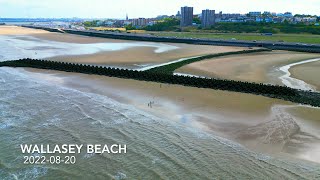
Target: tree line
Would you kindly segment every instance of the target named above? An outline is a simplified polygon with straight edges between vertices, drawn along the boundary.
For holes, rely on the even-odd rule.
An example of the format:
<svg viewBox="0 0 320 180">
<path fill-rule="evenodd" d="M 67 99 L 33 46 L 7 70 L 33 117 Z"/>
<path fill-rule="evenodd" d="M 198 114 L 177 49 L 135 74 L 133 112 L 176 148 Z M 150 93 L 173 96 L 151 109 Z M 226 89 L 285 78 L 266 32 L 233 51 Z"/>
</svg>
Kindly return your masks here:
<svg viewBox="0 0 320 180">
<path fill-rule="evenodd" d="M 302 33 L 319 34 L 320 34 L 320 27 L 318 26 L 312 25 L 308 25 L 301 23 L 293 24 L 286 21 L 282 23 L 277 23 L 269 22 L 271 23 L 263 22 L 245 22 L 233 23 L 229 22 L 221 23 L 217 23 L 213 26 L 207 29 L 218 31 L 216 32 L 233 33 L 290 33 L 298 34 Z"/>
<path fill-rule="evenodd" d="M 320 26 L 316 26 L 312 24 L 297 23 L 293 24 L 285 20 L 285 21 L 281 23 L 267 22 L 218 22 L 214 25 L 208 28 L 203 28 L 199 25 L 198 30 L 204 29 L 211 30 L 222 33 L 289 33 L 296 34 L 305 33 L 316 34 L 320 34 Z M 181 31 L 180 25 L 180 20 L 176 18 L 165 18 L 165 19 L 156 23 L 156 24 L 138 28 L 134 27 L 131 25 L 126 26 L 126 30 L 138 29 L 150 31 Z M 202 21 L 198 18 L 194 18 L 192 21 L 200 25 Z"/>
</svg>

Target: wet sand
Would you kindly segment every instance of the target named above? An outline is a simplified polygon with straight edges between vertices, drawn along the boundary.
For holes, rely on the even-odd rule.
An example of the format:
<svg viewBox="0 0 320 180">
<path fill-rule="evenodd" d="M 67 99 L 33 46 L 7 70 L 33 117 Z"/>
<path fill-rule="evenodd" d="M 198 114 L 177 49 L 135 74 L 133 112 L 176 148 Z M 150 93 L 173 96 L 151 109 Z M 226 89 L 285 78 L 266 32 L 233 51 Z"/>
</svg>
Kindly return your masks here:
<svg viewBox="0 0 320 180">
<path fill-rule="evenodd" d="M 144 42 L 123 40 L 119 40 L 103 38 L 89 37 L 69 34 L 55 33 L 40 30 L 11 26 L 0 26 L 0 35 L 25 35 L 34 37 L 43 40 L 58 42 L 82 44 L 109 43 L 131 43 L 158 44 L 177 48 L 175 49 L 159 53 L 155 52 L 156 47 L 131 47 L 131 48 L 113 51 L 104 51 L 93 54 L 77 56 L 78 55 L 67 56 L 58 56 L 50 58 L 45 58 L 52 60 L 73 62 L 93 64 L 113 65 L 130 66 L 150 64 L 156 64 L 193 56 L 217 53 L 243 50 L 248 48 L 238 47 L 215 46 L 195 45 L 168 43 L 160 43 Z M 26 40 L 31 40 L 27 38 L 18 36 L 17 39 Z M 34 38 L 33 41 L 37 41 Z M 35 52 L 38 49 L 34 49 Z"/>
<path fill-rule="evenodd" d="M 302 80 L 309 84 L 313 85 L 316 89 L 316 90 L 320 91 L 320 62 L 318 61 L 319 62 L 315 62 L 303 64 L 291 67 L 290 70 L 289 70 L 292 75 L 292 77 Z"/>
<path fill-rule="evenodd" d="M 176 43 L 159 43 L 162 44 L 166 44 L 172 46 L 177 47 L 177 49 L 159 53 L 154 52 L 155 48 L 149 47 L 137 47 L 126 49 L 127 50 L 102 52 L 91 55 L 73 56 L 61 56 L 50 58 L 52 60 L 74 62 L 96 64 L 129 66 L 133 66 L 136 64 L 153 64 L 167 62 L 172 60 L 176 60 L 182 58 L 208 54 L 236 51 L 244 50 L 248 48 L 239 47 L 217 46 L 196 45 L 192 45 Z M 40 30 L 36 30 L 27 28 L 15 27 L 19 32 L 44 40 L 69 43 L 85 44 L 102 43 L 130 43 L 134 42 L 139 43 L 139 41 L 120 40 L 103 38 L 89 37 L 77 35 L 57 33 L 48 32 Z M 9 30 L 13 28 L 3 29 L 0 26 L 0 34 L 20 34 Z"/>
<path fill-rule="evenodd" d="M 150 112 L 159 117 L 174 121 L 218 135 L 238 142 L 249 148 L 260 152 L 269 153 L 275 155 L 282 155 L 310 160 L 302 151 L 310 150 L 309 146 L 320 145 L 320 134 L 316 131 L 309 131 L 307 127 L 312 126 L 320 129 L 320 122 L 315 120 L 320 112 L 320 109 L 312 109 L 304 107 L 285 101 L 247 94 L 196 88 L 147 82 L 106 77 L 102 76 L 60 72 L 56 71 L 47 71 L 31 69 L 26 69 L 32 73 L 32 76 L 37 77 L 53 83 L 86 92 L 101 94 L 126 104 L 130 104 L 144 111 Z M 305 141 L 298 138 L 301 134 L 306 133 L 310 134 Z M 304 116 L 303 110 L 310 111 L 308 116 Z M 299 140 L 299 146 L 293 146 L 291 145 Z M 152 108 L 147 104 L 152 102 Z M 320 162 L 318 158 L 316 162 Z"/>
<path fill-rule="evenodd" d="M 177 72 L 205 76 L 227 79 L 230 79 L 244 81 L 248 81 L 262 83 L 268 83 L 281 85 L 283 84 L 278 77 L 282 74 L 278 70 L 279 67 L 292 63 L 307 59 L 315 58 L 320 56 L 320 54 L 302 53 L 297 52 L 279 51 L 271 51 L 273 52 L 268 52 L 231 56 L 224 57 L 207 60 L 190 64 L 183 67 L 175 71 Z"/>
<path fill-rule="evenodd" d="M 188 87 L 106 77 L 101 76 L 30 69 L 26 69 L 28 74 L 34 77 L 59 86 L 63 86 L 85 92 L 89 92 L 104 95 L 123 103 L 132 105 L 144 111 L 150 112 L 159 117 L 173 121 L 177 121 L 186 126 L 200 129 L 238 142 L 253 150 L 279 155 L 285 154 L 291 157 L 296 157 L 320 163 L 320 159 L 311 159 L 319 153 L 313 149 L 320 145 L 318 129 L 320 129 L 320 123 L 317 119 L 320 113 L 319 109 L 301 107 L 289 102 L 254 95 Z M 123 64 L 130 65 L 136 63 L 155 63 L 164 62 L 179 58 L 209 53 L 239 50 L 244 48 L 205 46 L 198 46 L 183 44 L 169 44 L 181 47 L 176 51 L 171 51 L 164 53 L 154 53 L 154 48 L 141 47 L 128 49 L 123 51 L 101 53 L 90 55 L 67 57 L 57 57 L 53 59 L 74 62 L 84 62 L 106 64 Z M 264 80 L 269 78 L 265 75 L 269 68 L 273 68 L 274 64 L 281 65 L 313 56 L 318 56 L 301 53 L 290 53 L 282 51 L 276 51 L 275 53 L 256 55 L 233 56 L 221 58 L 220 63 L 214 61 L 210 68 L 218 70 L 223 76 L 257 80 Z M 45 33 L 43 34 L 33 34 L 32 36 L 54 41 L 79 43 L 116 42 L 121 41 L 55 33 Z"/>
<path fill-rule="evenodd" d="M 4 119 L 0 125 L 0 134 L 2 138 L 1 145 L 4 150 L 0 152 L 2 170 L 0 176 L 6 178 L 49 179 L 53 177 L 60 177 L 64 179 L 94 178 L 101 179 L 138 179 L 142 177 L 149 179 L 207 179 L 215 175 L 223 179 L 267 179 L 274 176 L 280 179 L 313 179 L 319 175 L 319 164 L 284 156 L 276 157 L 251 151 L 235 142 L 208 133 L 193 127 L 188 127 L 189 120 L 183 117 L 181 123 L 171 122 L 169 118 L 157 117 L 147 112 L 142 111 L 128 103 L 122 103 L 116 102 L 116 98 L 112 98 L 102 95 L 80 91 L 61 86 L 58 82 L 65 79 L 57 74 L 53 77 L 47 77 L 46 73 L 35 74 L 39 79 L 35 79 L 19 68 L 1 67 L 0 71 L 1 75 L 0 83 L 4 86 L 0 86 L 4 95 L 1 99 Z M 77 162 L 73 165 L 27 166 L 23 164 L 23 157 L 18 147 L 21 143 L 30 144 L 42 144 L 47 142 L 54 144 L 110 144 L 117 143 L 126 144 L 128 148 L 127 154 L 119 155 L 91 153 L 84 151 L 76 155 Z M 81 88 L 86 89 L 86 83 L 82 83 Z M 130 94 L 123 94 L 123 96 L 130 96 Z M 80 81 L 85 79 L 77 77 Z M 165 105 L 170 108 L 175 106 Z M 116 85 L 113 90 L 117 91 Z M 98 85 L 90 84 L 95 87 Z"/>
</svg>

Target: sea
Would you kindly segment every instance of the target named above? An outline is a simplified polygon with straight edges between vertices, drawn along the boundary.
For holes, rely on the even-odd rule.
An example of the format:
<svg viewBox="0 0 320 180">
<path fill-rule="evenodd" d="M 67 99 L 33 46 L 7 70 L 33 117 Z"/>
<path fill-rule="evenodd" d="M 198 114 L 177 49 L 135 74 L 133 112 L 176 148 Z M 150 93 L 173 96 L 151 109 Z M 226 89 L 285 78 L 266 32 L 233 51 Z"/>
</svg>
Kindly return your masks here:
<svg viewBox="0 0 320 180">
<path fill-rule="evenodd" d="M 147 113 L 131 105 L 121 103 L 109 97 L 92 93 L 83 92 L 31 76 L 22 69 L 18 68 L 0 67 L 0 179 L 8 180 L 21 179 L 129 179 L 266 179 L 320 179 L 320 166 L 306 161 L 275 157 L 251 151 L 237 143 L 170 120 Z M 73 54 L 80 53 L 91 54 L 99 50 L 110 50 L 110 44 L 81 45 L 73 44 L 66 44 L 41 40 L 33 41 L 33 37 L 19 36 L 0 36 L 0 59 L 3 61 L 22 58 L 26 56 L 33 58 L 44 58 L 69 53 Z M 114 144 L 125 144 L 127 148 L 126 154 L 102 154 L 82 152 L 74 155 L 76 159 L 75 164 L 24 164 L 24 155 L 19 148 L 21 144 Z M 162 44 L 145 44 L 156 48 L 160 54 L 163 49 L 167 50 L 174 47 L 166 47 Z M 116 44 L 122 48 L 142 45 L 133 43 L 120 45 Z M 31 156 L 49 156 L 40 153 Z M 54 156 L 65 156 L 59 153 Z"/>
</svg>

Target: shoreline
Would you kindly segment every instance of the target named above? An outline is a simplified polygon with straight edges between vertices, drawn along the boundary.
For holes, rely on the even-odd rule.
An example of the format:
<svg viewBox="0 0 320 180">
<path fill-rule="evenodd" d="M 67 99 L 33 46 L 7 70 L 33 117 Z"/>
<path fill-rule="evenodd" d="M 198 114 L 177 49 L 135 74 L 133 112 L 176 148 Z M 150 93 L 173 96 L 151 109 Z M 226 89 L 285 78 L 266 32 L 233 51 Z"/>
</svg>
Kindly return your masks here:
<svg viewBox="0 0 320 180">
<path fill-rule="evenodd" d="M 267 127 L 274 123 L 278 124 L 278 119 L 284 122 L 288 122 L 286 126 L 280 128 L 278 131 L 283 131 L 287 128 L 291 129 L 292 123 L 295 124 L 296 118 L 287 112 L 286 107 L 293 107 L 299 109 L 299 105 L 282 101 L 254 95 L 203 89 L 156 83 L 121 79 L 115 78 L 103 77 L 96 75 L 82 75 L 75 73 L 67 73 L 55 71 L 40 70 L 23 68 L 35 78 L 45 79 L 57 84 L 84 92 L 95 93 L 106 96 L 124 104 L 129 104 L 141 110 L 159 117 L 164 118 L 170 121 L 175 121 L 186 126 L 199 129 L 206 132 L 237 142 L 252 150 L 273 155 L 285 154 L 292 157 L 296 158 L 294 154 L 282 152 L 282 149 L 287 146 L 283 143 L 292 141 L 290 139 L 282 140 L 276 133 L 271 136 L 275 141 L 274 143 L 260 142 L 261 138 L 265 138 L 263 127 Z M 250 129 L 256 132 L 251 136 L 246 135 Z M 292 136 L 302 132 L 294 130 Z M 153 102 L 152 108 L 148 107 L 148 102 Z M 288 116 L 288 119 L 282 120 L 283 116 Z M 299 152 L 300 147 L 293 152 Z M 278 110 L 273 112 L 273 107 Z M 304 127 L 304 124 L 298 126 Z M 318 113 L 320 109 L 316 109 Z"/>
<path fill-rule="evenodd" d="M 118 77 L 118 78 L 135 80 L 147 82 L 153 82 L 164 83 L 174 85 L 178 85 L 208 89 L 229 91 L 257 95 L 262 95 L 262 96 L 285 100 L 291 102 L 305 104 L 320 107 L 319 97 L 320 99 L 320 93 L 305 91 L 294 89 L 284 86 L 278 86 L 267 84 L 262 84 L 239 81 L 215 79 L 216 78 L 203 78 L 182 76 L 170 74 L 161 73 L 162 69 L 158 72 L 156 67 L 155 72 L 131 70 L 97 66 L 91 66 L 80 64 L 66 64 L 62 62 L 57 62 L 44 60 L 30 59 L 22 59 L 20 60 L 8 61 L 0 62 L 0 66 L 17 67 L 27 67 L 39 69 L 47 69 L 68 72 L 73 72 L 85 74 L 99 75 L 111 77 Z"/>
<path fill-rule="evenodd" d="M 194 177 L 197 178 L 200 173 L 204 179 L 212 174 L 222 173 L 223 177 L 246 177 L 271 177 L 283 172 L 285 177 L 305 177 L 314 177 L 318 172 L 319 164 L 284 155 L 274 156 L 255 152 L 234 141 L 229 140 L 220 136 L 210 134 L 183 124 L 170 121 L 160 116 L 160 118 L 134 107 L 128 103 L 124 104 L 115 101 L 107 96 L 84 92 L 84 89 L 94 87 L 74 80 L 86 80 L 76 74 L 66 74 L 70 82 L 76 83 L 87 86 L 80 91 L 66 87 L 54 82 L 66 78 L 56 73 L 54 77 L 42 73 L 38 74 L 30 73 L 38 79 L 34 79 L 24 69 L 0 68 L 4 78 L 8 82 L 6 86 L 2 88 L 13 103 L 8 109 L 14 109 L 15 105 L 22 108 L 28 113 L 20 114 L 22 119 L 17 119 L 7 128 L 0 132 L 5 136 L 4 147 L 9 153 L 9 157 L 2 153 L 1 160 L 4 156 L 10 158 L 2 162 L 8 175 L 21 173 L 20 168 L 24 168 L 20 161 L 12 162 L 12 159 L 16 159 L 15 143 L 19 144 L 19 139 L 15 138 L 22 136 L 25 143 L 34 144 L 40 144 L 49 140 L 54 144 L 74 143 L 79 144 L 104 142 L 108 144 L 114 142 L 126 143 L 130 149 L 125 157 L 108 157 L 108 155 L 82 154 L 76 157 L 81 163 L 75 166 L 69 166 L 47 171 L 46 178 L 65 173 L 69 177 L 72 171 L 75 175 L 83 172 L 84 176 L 94 170 L 102 174 L 106 171 L 100 167 L 107 161 L 117 166 L 109 172 L 116 175 L 119 169 L 129 177 L 139 177 L 141 173 L 135 174 L 141 171 L 133 168 L 131 163 L 140 162 L 144 164 L 139 169 L 152 180 L 154 176 L 147 173 L 150 168 L 165 177 L 172 177 L 171 175 L 165 176 L 165 171 L 157 171 L 158 165 L 167 169 L 176 169 L 173 174 L 180 174 L 186 171 L 190 172 L 185 178 L 191 177 L 189 174 L 199 173 Z M 87 78 L 91 85 L 101 81 L 107 84 L 100 87 L 102 91 L 106 91 L 106 87 L 113 88 L 112 93 L 116 93 L 121 89 L 133 91 L 137 88 L 153 93 L 157 87 L 142 86 L 136 82 L 126 81 L 122 82 L 117 79 L 96 79 L 91 76 Z M 169 87 L 164 90 L 172 95 L 172 89 L 177 88 L 178 95 L 185 93 L 188 89 L 176 87 Z M 124 96 L 134 97 L 137 95 L 127 91 L 128 95 L 120 92 Z M 42 118 L 34 118 L 39 109 Z M 228 176 L 225 171 L 234 171 L 234 175 Z M 23 91 L 19 88 L 22 84 L 26 85 Z M 9 84 L 9 79 L 14 79 L 15 83 Z M 15 117 L 16 111 L 12 111 L 11 115 Z M 199 94 L 197 90 L 193 90 L 193 94 Z M 52 80 L 39 80 L 48 77 Z M 10 95 L 15 93 L 18 98 Z M 242 120 L 236 115 L 237 121 Z M 235 124 L 231 121 L 228 126 Z M 172 163 L 179 164 L 172 167 Z M 216 94 L 218 98 L 222 94 Z M 28 116 L 30 112 L 34 116 Z M 24 136 L 27 132 L 30 136 Z M 116 163 L 119 159 L 122 163 Z M 113 85 L 117 83 L 120 87 Z M 207 110 L 212 112 L 212 108 Z M 39 132 L 34 135 L 34 131 Z M 194 165 L 194 161 L 199 162 Z M 123 164 L 128 164 L 124 168 Z M 180 164 L 184 166 L 182 170 Z M 213 91 L 208 94 L 216 93 Z M 226 97 L 231 96 L 227 93 Z M 171 106 L 166 108 L 170 110 Z M 27 119 L 23 117 L 32 117 Z M 181 88 L 184 92 L 180 92 Z M 252 119 L 244 119 L 247 121 Z M 211 162 L 219 162 L 217 164 Z M 268 169 L 267 173 L 264 169 Z"/>
<path fill-rule="evenodd" d="M 310 158 L 302 157 L 299 151 L 305 149 L 309 150 L 311 156 L 317 155 L 309 146 L 310 142 L 306 141 L 291 137 L 301 136 L 307 127 L 312 125 L 320 130 L 320 122 L 314 121 L 320 113 L 320 109 L 313 109 L 305 118 L 302 109 L 296 104 L 277 99 L 273 99 L 256 95 L 233 92 L 165 84 L 107 77 L 103 76 L 82 74 L 47 70 L 41 70 L 25 68 L 14 69 L 33 78 L 44 81 L 55 85 L 73 89 L 86 93 L 92 93 L 102 95 L 110 98 L 118 102 L 132 106 L 138 109 L 169 121 L 174 121 L 187 127 L 196 128 L 202 131 L 214 134 L 240 144 L 252 150 L 269 154 L 273 156 L 288 156 L 293 159 L 301 158 L 305 160 L 310 160 Z M 230 47 L 210 46 L 179 44 L 185 50 L 178 53 L 166 54 L 160 56 L 152 52 L 153 48 L 146 50 L 131 49 L 124 51 L 118 51 L 112 54 L 105 53 L 89 55 L 69 57 L 53 57 L 64 61 L 68 58 L 70 62 L 85 61 L 90 63 L 93 59 L 99 63 L 111 63 L 111 60 L 119 63 L 119 59 L 111 59 L 120 56 L 125 60 L 135 55 L 138 63 L 158 63 L 170 61 L 173 57 L 186 56 L 194 53 L 199 54 L 214 51 L 238 50 L 239 48 Z M 110 39 L 84 37 L 76 35 L 72 36 L 68 34 L 48 33 L 41 35 L 43 39 L 47 40 L 51 38 L 57 41 L 68 41 L 77 43 L 81 43 L 99 41 L 107 41 Z M 302 145 L 290 149 L 290 144 L 300 140 Z M 320 132 L 313 130 L 309 132 L 313 137 L 320 137 Z M 288 113 L 287 107 L 293 107 L 298 109 Z M 288 136 L 283 136 L 282 132 L 288 132 Z M 316 145 L 320 144 L 317 140 L 314 141 Z M 128 65 L 127 60 L 122 63 Z M 259 76 L 254 73 L 250 76 Z M 316 158 L 317 162 L 320 163 L 320 159 Z M 134 60 L 128 63 L 135 63 Z M 106 60 L 107 55 L 110 59 Z M 311 108 L 303 107 L 308 110 Z M 270 135 L 269 130 L 273 131 Z M 135 54 L 131 54 L 134 50 Z"/>
<path fill-rule="evenodd" d="M 64 32 L 71 34 L 76 34 L 91 37 L 98 37 L 118 39 L 126 39 L 140 41 L 162 42 L 179 43 L 186 43 L 196 45 L 200 44 L 205 45 L 219 45 L 227 46 L 250 47 L 265 47 L 270 49 L 281 50 L 297 51 L 304 52 L 309 52 L 320 53 L 320 46 L 316 46 L 309 44 L 303 45 L 299 45 L 291 43 L 279 43 L 277 42 L 273 43 L 265 41 L 244 41 L 218 40 L 214 40 L 191 38 L 177 38 L 167 37 L 155 36 L 151 36 L 147 34 L 133 35 L 114 33 L 108 33 L 96 31 L 85 31 L 87 30 L 82 31 L 70 29 L 64 29 Z M 27 28 L 46 29 L 46 30 L 56 32 L 56 29 L 46 28 L 42 27 L 28 26 L 22 26 Z"/>
<path fill-rule="evenodd" d="M 153 65 L 164 63 L 179 59 L 210 54 L 244 50 L 248 48 L 244 47 L 240 47 L 200 45 L 195 46 L 195 45 L 175 43 L 164 43 L 122 40 L 82 36 L 78 35 L 48 32 L 41 30 L 31 29 L 33 32 L 29 32 L 30 28 L 26 28 L 11 26 L 13 27 L 0 27 L 0 34 L 5 35 L 3 42 L 6 43 L 14 41 L 19 51 L 21 51 L 14 54 L 21 54 L 20 58 L 28 57 L 31 58 L 38 58 L 49 57 L 51 58 L 44 58 L 50 60 L 96 64 L 109 65 L 115 66 L 115 65 L 136 67 L 146 65 L 146 64 Z M 132 45 L 127 49 L 116 49 L 116 51 L 103 51 L 111 47 L 105 47 L 109 42 L 112 46 L 116 45 L 127 44 Z M 157 47 L 171 48 L 171 51 L 158 51 Z M 136 43 L 144 45 L 145 46 L 130 47 Z M 13 28 L 15 29 L 14 33 L 10 32 Z M 27 54 L 23 56 L 22 52 Z M 15 46 L 10 48 L 15 49 Z M 12 57 L 11 59 L 16 59 Z"/>
<path fill-rule="evenodd" d="M 283 76 L 279 77 L 285 85 L 289 87 L 298 89 L 315 91 L 315 89 L 312 85 L 308 84 L 304 81 L 299 79 L 297 79 L 291 76 L 290 69 L 295 66 L 304 64 L 309 63 L 320 61 L 320 58 L 315 58 L 317 59 L 311 59 L 305 60 L 298 62 L 290 64 L 280 67 L 280 70 L 285 73 Z"/>
<path fill-rule="evenodd" d="M 27 35 L 48 33 L 47 31 L 38 29 L 33 29 L 21 28 L 18 26 L 6 25 L 2 25 L 4 26 L 0 26 L 0 35 Z"/>
<path fill-rule="evenodd" d="M 290 73 L 293 78 L 300 79 L 304 81 L 308 84 L 312 85 L 317 91 L 320 91 L 320 82 L 318 77 L 320 76 L 319 69 L 320 65 L 320 61 L 315 61 L 317 62 L 312 62 L 299 65 L 291 67 L 289 70 Z"/>
</svg>

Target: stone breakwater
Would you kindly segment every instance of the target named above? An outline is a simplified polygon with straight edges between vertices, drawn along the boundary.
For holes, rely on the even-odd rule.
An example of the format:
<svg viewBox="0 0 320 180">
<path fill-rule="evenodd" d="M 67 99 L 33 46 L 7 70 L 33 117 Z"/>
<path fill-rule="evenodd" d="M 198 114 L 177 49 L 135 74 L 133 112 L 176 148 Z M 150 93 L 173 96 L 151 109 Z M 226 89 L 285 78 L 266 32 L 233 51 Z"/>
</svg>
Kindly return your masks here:
<svg viewBox="0 0 320 180">
<path fill-rule="evenodd" d="M 223 90 L 261 95 L 268 97 L 281 99 L 297 103 L 320 107 L 320 93 L 300 90 L 295 89 L 283 86 L 264 84 L 260 83 L 260 84 L 255 83 L 238 81 L 209 78 L 204 78 L 185 76 L 180 76 L 171 74 L 154 72 L 155 71 L 141 71 L 98 66 L 70 63 L 30 59 L 22 59 L 19 60 L 0 62 L 0 66 L 19 67 L 27 67 L 43 69 L 60 70 L 58 71 L 75 72 L 89 74 L 94 74 L 107 76 L 145 81 L 149 81 L 161 83 L 174 84 L 193 87 L 214 89 L 219 90 Z"/>
</svg>

